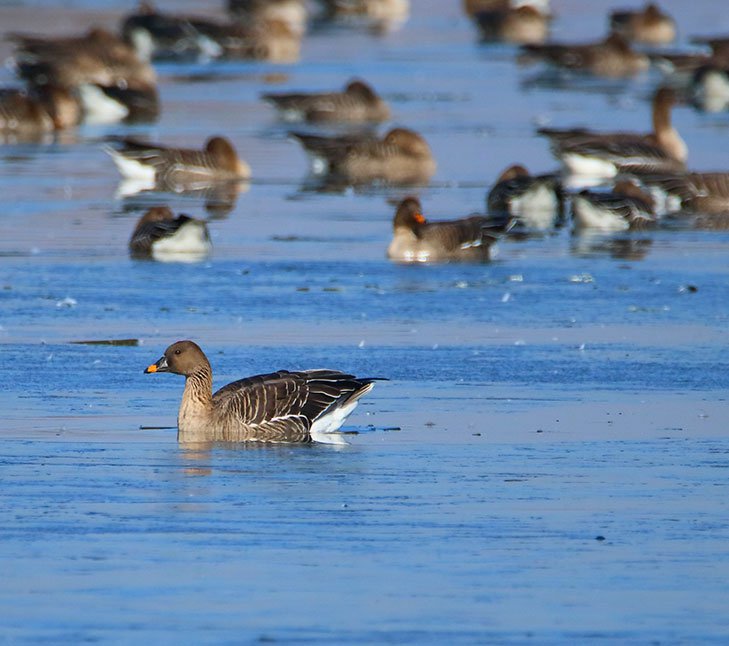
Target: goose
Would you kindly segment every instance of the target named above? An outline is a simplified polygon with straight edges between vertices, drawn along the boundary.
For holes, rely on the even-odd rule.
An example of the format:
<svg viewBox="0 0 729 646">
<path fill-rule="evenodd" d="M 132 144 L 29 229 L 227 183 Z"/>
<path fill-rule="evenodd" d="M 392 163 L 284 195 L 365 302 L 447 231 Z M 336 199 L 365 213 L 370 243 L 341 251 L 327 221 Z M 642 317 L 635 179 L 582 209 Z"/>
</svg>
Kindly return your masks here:
<svg viewBox="0 0 729 646">
<path fill-rule="evenodd" d="M 584 190 L 572 196 L 572 211 L 575 228 L 606 232 L 633 230 L 640 230 L 649 228 L 657 222 L 654 213 L 654 204 L 651 196 L 630 181 L 624 180 L 617 183 L 611 192 L 600 192 Z"/>
<path fill-rule="evenodd" d="M 147 3 L 143 3 L 138 12 L 126 18 L 122 27 L 124 38 L 144 60 L 166 58 L 170 59 L 199 58 L 209 59 L 224 58 L 267 60 L 273 62 L 295 62 L 300 54 L 301 34 L 292 29 L 286 21 L 275 19 L 262 19 L 247 23 L 234 21 L 222 22 L 194 16 L 180 16 L 162 13 Z"/>
<path fill-rule="evenodd" d="M 670 15 L 661 11 L 657 4 L 647 3 L 643 10 L 618 10 L 611 12 L 609 19 L 611 29 L 631 41 L 652 45 L 661 45 L 673 42 L 676 37 L 676 22 Z"/>
<path fill-rule="evenodd" d="M 206 222 L 181 214 L 176 218 L 169 207 L 151 207 L 139 220 L 129 242 L 129 251 L 133 258 L 150 258 L 163 261 L 172 260 L 197 260 L 205 257 L 211 252 L 211 244 Z"/>
<path fill-rule="evenodd" d="M 32 87 L 28 90 L 9 88 L 0 89 L 0 133 L 7 135 L 30 136 L 67 128 L 77 124 L 81 115 L 81 110 L 77 100 L 68 89 L 47 85 L 38 87 Z"/>
<path fill-rule="evenodd" d="M 373 388 L 375 379 L 358 377 L 334 370 L 322 369 L 291 372 L 284 370 L 272 373 L 253 376 L 230 383 L 212 394 L 212 368 L 202 349 L 194 341 L 184 340 L 171 344 L 159 360 L 146 368 L 145 373 L 169 372 L 185 376 L 185 386 L 178 414 L 178 442 L 209 442 L 213 441 L 236 442 L 287 442 L 291 443 L 314 442 L 337 444 L 345 443 L 336 432 L 361 398 Z"/>
<path fill-rule="evenodd" d="M 380 21 L 401 21 L 407 19 L 410 9 L 410 0 L 321 0 L 327 13 L 332 16 L 342 16 L 357 15 Z"/>
<path fill-rule="evenodd" d="M 140 59 L 131 47 L 109 31 L 99 28 L 94 28 L 81 36 L 57 38 L 48 38 L 17 34 L 12 34 L 8 37 L 16 43 L 15 64 L 20 76 L 37 85 L 51 84 L 62 87 L 74 88 L 87 82 L 106 86 L 148 88 L 156 86 L 156 75 L 149 63 Z"/>
<path fill-rule="evenodd" d="M 671 108 L 675 102 L 675 93 L 670 88 L 661 88 L 655 93 L 652 105 L 653 132 L 646 134 L 619 132 L 597 132 L 581 129 L 562 130 L 545 128 L 538 130 L 539 134 L 547 136 L 551 142 L 552 151 L 571 174 L 611 178 L 620 172 L 647 173 L 676 172 L 684 170 L 688 152 L 685 143 L 671 122 Z"/>
<path fill-rule="evenodd" d="M 633 50 L 627 40 L 618 34 L 611 32 L 604 40 L 593 43 L 582 44 L 568 43 L 527 44 L 521 47 L 527 59 L 537 58 L 562 68 L 609 78 L 617 78 L 633 76 L 648 69 L 650 64 L 649 58 L 644 54 Z"/>
<path fill-rule="evenodd" d="M 504 170 L 489 193 L 487 199 L 487 208 L 490 215 L 507 215 L 515 218 L 515 228 L 525 228 L 537 231 L 545 231 L 560 223 L 563 217 L 563 191 L 558 176 L 554 174 L 532 176 L 524 166 L 515 164 Z"/>
<path fill-rule="evenodd" d="M 278 21 L 286 23 L 292 32 L 300 36 L 304 36 L 308 16 L 307 8 L 303 0 L 228 0 L 227 5 L 228 12 L 236 19 L 245 22 Z"/>
<path fill-rule="evenodd" d="M 508 228 L 487 217 L 476 215 L 461 219 L 448 221 L 427 222 L 423 215 L 420 201 L 414 197 L 407 197 L 398 205 L 393 221 L 393 237 L 387 249 L 387 257 L 393 261 L 405 263 L 420 263 L 463 260 L 486 261 L 491 258 L 492 246 L 498 237 L 498 233 Z"/>
<path fill-rule="evenodd" d="M 223 180 L 248 179 L 250 175 L 250 169 L 246 162 L 240 159 L 230 141 L 220 135 L 209 138 L 202 150 L 176 148 L 153 144 L 129 138 L 110 139 L 120 145 L 118 149 L 109 146 L 105 149 L 110 155 L 123 177 L 165 185 L 176 185 L 196 183 L 208 183 Z"/>
<path fill-rule="evenodd" d="M 496 40 L 519 44 L 528 44 L 543 43 L 546 39 L 548 34 L 550 17 L 531 4 L 525 4 L 517 7 L 509 6 L 479 11 L 472 15 L 483 36 L 485 40 Z"/>
<path fill-rule="evenodd" d="M 387 105 L 367 83 L 354 78 L 345 87 L 343 91 L 319 93 L 268 93 L 262 95 L 262 99 L 272 104 L 280 111 L 283 118 L 288 121 L 302 121 L 319 122 L 325 121 L 372 122 L 386 121 L 390 116 L 390 111 Z"/>
<path fill-rule="evenodd" d="M 158 92 L 155 86 L 151 86 L 144 88 L 134 88 L 114 86 L 106 86 L 90 83 L 85 83 L 78 86 L 77 92 L 83 111 L 85 121 L 91 123 L 111 123 L 124 120 L 129 121 L 150 121 L 157 118 L 160 109 Z"/>
<path fill-rule="evenodd" d="M 357 136 L 322 137 L 296 132 L 289 133 L 301 143 L 312 159 L 312 167 L 314 174 L 335 176 L 355 184 L 367 183 L 379 180 L 399 184 L 426 183 L 435 172 L 436 164 L 428 145 L 421 135 L 411 130 L 403 128 L 393 128 L 381 139 L 369 135 Z"/>
</svg>

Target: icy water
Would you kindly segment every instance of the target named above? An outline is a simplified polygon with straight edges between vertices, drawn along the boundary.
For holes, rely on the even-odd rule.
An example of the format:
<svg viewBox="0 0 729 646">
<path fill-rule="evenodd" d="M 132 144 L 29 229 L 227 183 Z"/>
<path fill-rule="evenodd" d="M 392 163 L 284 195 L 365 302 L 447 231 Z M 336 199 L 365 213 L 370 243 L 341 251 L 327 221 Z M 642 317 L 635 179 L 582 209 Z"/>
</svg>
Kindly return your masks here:
<svg viewBox="0 0 729 646">
<path fill-rule="evenodd" d="M 162 116 L 153 125 L 83 125 L 53 144 L 0 147 L 0 559 L 0 641 L 15 642 L 151 641 L 155 643 L 726 643 L 729 639 L 729 411 L 728 407 L 729 233 L 676 229 L 625 237 L 576 238 L 566 229 L 545 238 L 502 242 L 497 260 L 487 265 L 395 266 L 384 258 L 395 200 L 415 191 L 432 219 L 462 216 L 483 208 L 487 189 L 505 166 L 522 161 L 535 173 L 555 169 L 546 142 L 533 135 L 538 123 L 646 130 L 650 97 L 659 77 L 652 73 L 628 82 L 574 80 L 554 87 L 533 68 L 518 67 L 511 46 L 482 44 L 456 1 L 414 0 L 410 20 L 397 30 L 379 35 L 357 25 L 320 27 L 307 34 L 299 64 L 235 63 L 159 64 Z M 325 366 L 384 378 L 348 420 L 349 446 L 178 447 L 174 428 L 182 378 L 141 372 L 180 337 L 198 340 L 212 360 L 217 385 L 257 372 Z M 365 77 L 393 105 L 394 122 L 423 132 L 440 164 L 430 187 L 322 193 L 314 190 L 303 153 L 259 95 L 262 91 L 336 88 L 354 75 Z M 254 170 L 250 185 L 231 195 L 121 194 L 117 172 L 101 147 L 104 136 L 127 133 L 195 147 L 215 132 L 227 134 Z M 158 202 L 210 220 L 214 254 L 203 263 L 165 264 L 129 260 L 126 241 L 143 209 Z M 68 31 L 96 22 L 114 26 L 130 2 L 20 2 L 0 6 L 2 30 Z M 729 114 L 705 115 L 681 105 L 674 114 L 696 170 L 728 170 Z M 554 37 L 591 39 L 602 33 L 609 3 L 554 0 Z M 692 34 L 729 32 L 729 13 L 720 1 L 665 4 L 681 23 L 681 47 Z M 133 345 L 83 345 L 77 341 L 135 338 Z M 162 3 L 162 7 L 205 11 L 205 2 Z M 15 83 L 6 68 L 0 76 L 4 85 Z"/>
</svg>

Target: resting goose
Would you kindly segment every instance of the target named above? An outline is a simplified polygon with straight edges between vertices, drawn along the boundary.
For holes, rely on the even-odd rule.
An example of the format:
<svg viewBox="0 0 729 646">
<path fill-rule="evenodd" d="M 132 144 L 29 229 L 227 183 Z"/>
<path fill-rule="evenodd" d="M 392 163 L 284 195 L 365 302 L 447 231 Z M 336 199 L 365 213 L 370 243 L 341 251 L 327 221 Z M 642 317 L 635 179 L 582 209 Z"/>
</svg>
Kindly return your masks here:
<svg viewBox="0 0 729 646">
<path fill-rule="evenodd" d="M 246 162 L 240 159 L 230 141 L 223 137 L 217 136 L 208 139 L 203 150 L 175 148 L 144 142 L 129 138 L 113 139 L 119 146 L 118 150 L 112 147 L 106 148 L 121 174 L 127 179 L 142 180 L 165 185 L 179 185 L 241 179 L 249 179 L 250 169 Z"/>
<path fill-rule="evenodd" d="M 63 87 L 74 88 L 86 83 L 126 88 L 152 89 L 156 83 L 156 77 L 151 65 L 139 58 L 131 47 L 109 31 L 95 27 L 83 35 L 76 37 L 48 38 L 14 34 L 9 37 L 16 43 L 15 64 L 22 77 L 37 85 L 51 84 Z"/>
<path fill-rule="evenodd" d="M 302 37 L 306 31 L 307 15 L 307 9 L 304 0 L 228 0 L 227 9 L 232 16 L 242 22 L 254 22 L 277 21 L 286 23 L 292 32 Z"/>
<path fill-rule="evenodd" d="M 356 79 L 349 82 L 343 91 L 320 93 L 264 93 L 261 98 L 275 106 L 285 120 L 292 121 L 302 120 L 312 122 L 335 121 L 362 122 L 379 122 L 389 119 L 390 111 L 387 105 L 367 83 Z"/>
<path fill-rule="evenodd" d="M 519 44 L 531 44 L 544 42 L 548 34 L 550 17 L 531 4 L 525 4 L 517 7 L 509 6 L 479 11 L 475 13 L 473 17 L 485 39 L 502 41 Z"/>
<path fill-rule="evenodd" d="M 617 183 L 611 192 L 600 192 L 584 190 L 572 196 L 572 211 L 574 224 L 576 229 L 587 229 L 606 232 L 632 230 L 640 230 L 649 228 L 655 224 L 654 205 L 651 196 L 629 181 L 622 181 Z"/>
<path fill-rule="evenodd" d="M 324 369 L 295 372 L 282 371 L 250 377 L 233 382 L 212 394 L 212 369 L 207 358 L 198 345 L 185 339 L 170 345 L 158 361 L 146 368 L 145 373 L 169 372 L 185 376 L 185 386 L 178 414 L 178 442 L 189 442 L 300 442 L 343 443 L 341 436 L 334 434 L 357 405 L 359 399 L 373 388 L 375 379 L 360 378 L 337 371 Z"/>
<path fill-rule="evenodd" d="M 446 221 L 428 222 L 423 215 L 420 201 L 414 197 L 407 197 L 399 204 L 393 222 L 393 237 L 387 249 L 387 257 L 395 262 L 416 263 L 451 261 L 488 261 L 491 256 L 491 247 L 498 237 L 497 231 L 507 230 L 509 226 L 496 225 L 494 220 L 478 215 L 456 220 Z"/>
<path fill-rule="evenodd" d="M 675 102 L 675 94 L 670 88 L 660 88 L 654 96 L 652 110 L 653 132 L 646 134 L 618 132 L 596 132 L 584 129 L 541 129 L 537 132 L 550 138 L 553 153 L 564 165 L 572 174 L 611 178 L 620 172 L 647 173 L 676 172 L 684 170 L 687 157 L 687 146 L 671 122 L 671 108 Z"/>
<path fill-rule="evenodd" d="M 161 261 L 180 260 L 198 260 L 207 256 L 212 249 L 206 222 L 182 214 L 176 217 L 168 207 L 151 207 L 139 220 L 129 242 L 130 254 L 136 258 L 150 258 Z"/>
<path fill-rule="evenodd" d="M 75 125 L 80 120 L 81 110 L 77 100 L 68 89 L 46 85 L 32 88 L 29 91 L 11 88 L 0 89 L 0 133 L 4 136 L 30 137 Z"/>
<path fill-rule="evenodd" d="M 354 136 L 324 137 L 295 132 L 289 133 L 300 142 L 311 157 L 313 172 L 318 175 L 328 174 L 355 184 L 367 183 L 379 180 L 399 184 L 426 183 L 435 172 L 436 164 L 429 147 L 425 140 L 416 132 L 403 128 L 393 128 L 381 139 L 371 136 Z"/>
<path fill-rule="evenodd" d="M 643 10 L 617 10 L 610 13 L 610 28 L 630 41 L 653 45 L 659 45 L 668 44 L 676 39 L 676 22 L 671 16 L 663 12 L 655 3 L 647 3 Z"/>
<path fill-rule="evenodd" d="M 532 176 L 524 166 L 512 165 L 502 172 L 487 197 L 487 208 L 490 215 L 508 215 L 515 218 L 515 227 L 541 231 L 549 230 L 561 222 L 563 215 L 563 193 L 561 184 L 557 175 L 551 174 Z"/>
<path fill-rule="evenodd" d="M 600 42 L 584 44 L 564 43 L 527 44 L 521 47 L 527 58 L 537 58 L 559 67 L 580 72 L 586 72 L 598 76 L 616 78 L 633 76 L 648 69 L 650 64 L 649 58 L 644 54 L 633 50 L 628 41 L 618 34 L 613 33 Z"/>
</svg>

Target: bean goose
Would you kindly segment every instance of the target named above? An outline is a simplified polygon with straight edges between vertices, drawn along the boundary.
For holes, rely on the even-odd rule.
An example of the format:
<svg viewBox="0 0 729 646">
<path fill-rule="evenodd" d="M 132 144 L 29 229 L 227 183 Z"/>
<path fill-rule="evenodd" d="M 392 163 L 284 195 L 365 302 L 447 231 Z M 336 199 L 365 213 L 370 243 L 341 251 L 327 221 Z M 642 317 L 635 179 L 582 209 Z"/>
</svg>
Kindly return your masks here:
<svg viewBox="0 0 729 646">
<path fill-rule="evenodd" d="M 330 121 L 347 121 L 351 122 L 384 121 L 390 117 L 390 109 L 368 84 L 359 80 L 351 80 L 342 92 L 310 93 L 270 93 L 262 95 L 263 99 L 271 103 L 278 109 L 285 120 L 294 121 L 301 120 L 313 122 Z"/>
<path fill-rule="evenodd" d="M 292 32 L 301 36 L 305 33 L 307 20 L 307 8 L 304 0 L 228 0 L 227 7 L 230 14 L 242 22 L 278 21 L 286 23 Z"/>
<path fill-rule="evenodd" d="M 571 173 L 598 177 L 614 177 L 619 171 L 645 173 L 674 172 L 683 170 L 687 155 L 687 146 L 671 122 L 671 109 L 675 101 L 675 94 L 670 88 L 661 88 L 655 93 L 652 105 L 653 132 L 645 134 L 621 132 L 596 132 L 584 129 L 541 129 L 537 132 L 550 138 L 552 151 Z"/>
<path fill-rule="evenodd" d="M 527 4 L 517 7 L 509 6 L 476 12 L 473 17 L 485 40 L 496 40 L 520 44 L 531 44 L 544 42 L 548 34 L 550 17 L 534 6 Z"/>
<path fill-rule="evenodd" d="M 78 123 L 81 112 L 79 104 L 71 92 L 63 88 L 48 85 L 33 88 L 29 91 L 9 88 L 0 90 L 0 132 L 4 135 L 30 136 L 50 132 L 57 129 L 63 129 Z"/>
<path fill-rule="evenodd" d="M 528 59 L 533 58 L 540 59 L 559 67 L 580 72 L 586 72 L 598 76 L 613 78 L 633 76 L 648 69 L 650 61 L 646 55 L 633 50 L 628 41 L 618 34 L 612 33 L 602 41 L 587 44 L 561 43 L 529 44 L 523 46 L 522 50 Z"/>
<path fill-rule="evenodd" d="M 80 37 L 46 38 L 14 34 L 9 37 L 16 43 L 15 64 L 21 76 L 37 85 L 50 84 L 71 88 L 87 83 L 128 88 L 149 88 L 155 86 L 156 76 L 151 66 L 139 58 L 131 47 L 107 30 L 95 28 Z"/>
<path fill-rule="evenodd" d="M 610 28 L 630 41 L 654 45 L 668 44 L 676 39 L 676 24 L 674 19 L 669 15 L 665 13 L 654 3 L 647 3 L 643 10 L 617 10 L 610 13 Z"/>
<path fill-rule="evenodd" d="M 617 183 L 611 192 L 600 192 L 584 190 L 572 196 L 572 209 L 574 224 L 577 229 L 587 229 L 606 232 L 632 230 L 640 230 L 649 228 L 655 224 L 654 205 L 651 196 L 629 181 L 622 181 Z"/>
<path fill-rule="evenodd" d="M 497 239 L 499 232 L 509 228 L 486 217 L 477 215 L 457 220 L 428 222 L 423 215 L 420 201 L 414 197 L 408 197 L 403 200 L 397 208 L 393 221 L 393 237 L 387 249 L 388 258 L 397 262 L 418 263 L 449 261 L 488 261 L 491 256 L 491 247 Z"/>
<path fill-rule="evenodd" d="M 152 258 L 156 260 L 193 260 L 202 259 L 211 252 L 211 244 L 206 222 L 183 214 L 176 217 L 168 207 L 151 207 L 139 220 L 129 242 L 130 254 L 136 258 Z"/>
<path fill-rule="evenodd" d="M 246 179 L 250 177 L 250 170 L 246 162 L 240 159 L 230 141 L 223 137 L 217 136 L 208 139 L 203 150 L 175 148 L 140 141 L 128 138 L 114 139 L 120 148 L 107 147 L 106 151 L 110 154 L 119 171 L 125 178 L 149 181 L 167 185 L 187 184 L 197 182 L 212 182 L 222 180 Z"/>
<path fill-rule="evenodd" d="M 561 184 L 557 175 L 552 174 L 533 176 L 522 165 L 512 165 L 501 174 L 487 197 L 487 207 L 490 215 L 508 215 L 515 218 L 515 227 L 541 231 L 550 229 L 561 222 L 563 215 L 563 193 Z"/>
<path fill-rule="evenodd" d="M 146 369 L 145 373 L 169 372 L 185 376 L 185 386 L 178 416 L 178 441 L 185 442 L 224 441 L 229 442 L 303 442 L 342 443 L 341 436 L 334 434 L 356 406 L 360 398 L 372 389 L 374 380 L 325 369 L 290 372 L 284 370 L 269 374 L 258 375 L 233 382 L 212 394 L 212 369 L 207 358 L 198 345 L 186 339 L 170 345 L 160 359 Z"/>
<path fill-rule="evenodd" d="M 312 168 L 315 174 L 322 175 L 329 174 L 356 184 L 381 180 L 387 182 L 402 184 L 427 182 L 436 170 L 436 163 L 426 142 L 417 132 L 403 128 L 393 128 L 381 139 L 371 136 L 323 137 L 294 132 L 290 134 L 299 141 L 312 159 Z"/>
</svg>

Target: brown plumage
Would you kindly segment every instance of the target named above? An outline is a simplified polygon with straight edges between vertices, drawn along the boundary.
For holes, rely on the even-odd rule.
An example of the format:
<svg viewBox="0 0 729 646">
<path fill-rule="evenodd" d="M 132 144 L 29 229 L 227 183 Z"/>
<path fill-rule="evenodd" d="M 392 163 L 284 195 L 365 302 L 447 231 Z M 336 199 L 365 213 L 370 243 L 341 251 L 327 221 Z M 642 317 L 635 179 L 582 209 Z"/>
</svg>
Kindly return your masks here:
<svg viewBox="0 0 729 646">
<path fill-rule="evenodd" d="M 575 228 L 607 231 L 642 230 L 652 227 L 656 224 L 655 205 L 651 196 L 629 180 L 616 183 L 612 191 L 601 192 L 584 190 L 577 194 L 572 196 L 572 209 Z"/>
<path fill-rule="evenodd" d="M 403 128 L 393 128 L 381 139 L 371 136 L 352 136 L 324 137 L 292 132 L 292 136 L 299 140 L 312 159 L 313 170 L 317 174 L 328 174 L 355 184 L 366 183 L 378 180 L 400 184 L 426 183 L 436 170 L 436 163 L 426 141 L 416 132 Z"/>
<path fill-rule="evenodd" d="M 252 441 L 269 442 L 309 442 L 342 443 L 334 433 L 352 411 L 360 398 L 372 389 L 374 380 L 362 378 L 332 370 L 309 370 L 297 372 L 280 371 L 251 377 L 230 383 L 212 394 L 212 369 L 207 358 L 198 345 L 186 339 L 172 344 L 158 361 L 147 368 L 145 373 L 168 372 L 185 375 L 186 381 L 178 416 L 178 440 L 182 442 L 204 442 L 215 441 L 238 442 Z"/>
<path fill-rule="evenodd" d="M 15 57 L 19 73 L 25 78 L 38 85 L 50 83 L 59 86 L 73 88 L 85 83 L 98 84 L 104 86 L 135 87 L 153 87 L 156 82 L 155 73 L 149 64 L 140 60 L 133 49 L 109 31 L 97 27 L 78 37 L 46 38 L 15 34 L 9 36 L 17 45 Z"/>
<path fill-rule="evenodd" d="M 287 120 L 301 120 L 313 122 L 332 121 L 365 122 L 370 121 L 377 122 L 387 120 L 390 116 L 390 109 L 368 84 L 360 80 L 354 79 L 347 84 L 343 91 L 319 93 L 263 93 L 262 98 L 275 106 Z"/>
<path fill-rule="evenodd" d="M 160 260 L 173 260 L 196 259 L 206 256 L 212 250 L 206 222 L 182 214 L 176 217 L 169 207 L 151 207 L 138 221 L 129 242 L 129 251 L 134 258 L 152 258 Z"/>
<path fill-rule="evenodd" d="M 671 16 L 661 11 L 655 3 L 647 3 L 643 10 L 618 10 L 610 13 L 610 28 L 630 41 L 654 45 L 668 44 L 676 39 L 676 23 Z"/>
<path fill-rule="evenodd" d="M 491 255 L 491 247 L 498 237 L 498 233 L 505 229 L 504 224 L 494 225 L 495 221 L 482 216 L 476 215 L 461 219 L 448 221 L 427 222 L 423 215 L 420 201 L 414 197 L 407 197 L 399 204 L 393 220 L 393 238 L 387 249 L 387 257 L 398 262 L 415 262 L 420 263 L 458 260 L 473 261 L 488 261 Z"/>
<path fill-rule="evenodd" d="M 141 179 L 152 180 L 159 184 L 184 184 L 222 180 L 246 179 L 250 177 L 250 170 L 247 164 L 239 158 L 232 144 L 226 138 L 217 136 L 207 140 L 203 150 L 186 149 L 163 146 L 128 138 L 115 140 L 120 148 L 106 148 L 123 176 L 132 179 Z"/>
<path fill-rule="evenodd" d="M 652 110 L 653 131 L 645 134 L 624 132 L 597 132 L 578 128 L 565 130 L 544 128 L 537 132 L 550 138 L 553 152 L 571 172 L 578 174 L 595 174 L 584 169 L 595 168 L 595 162 L 604 166 L 602 174 L 613 177 L 618 171 L 635 172 L 674 172 L 683 170 L 687 156 L 686 144 L 672 125 L 671 118 L 671 109 L 675 101 L 675 93 L 670 88 L 660 88 L 654 95 Z"/>
<path fill-rule="evenodd" d="M 534 58 L 541 59 L 556 66 L 576 71 L 590 73 L 597 76 L 616 78 L 632 76 L 648 69 L 649 65 L 649 60 L 647 56 L 632 49 L 628 41 L 618 34 L 612 33 L 603 40 L 593 43 L 582 44 L 566 43 L 551 43 L 524 45 L 522 49 L 528 58 Z"/>
<path fill-rule="evenodd" d="M 549 16 L 543 13 L 533 6 L 529 5 L 525 5 L 518 7 L 508 7 L 479 11 L 473 17 L 479 27 L 484 38 L 488 40 L 498 40 L 520 44 L 527 44 L 542 43 L 547 37 L 549 29 Z"/>
</svg>

